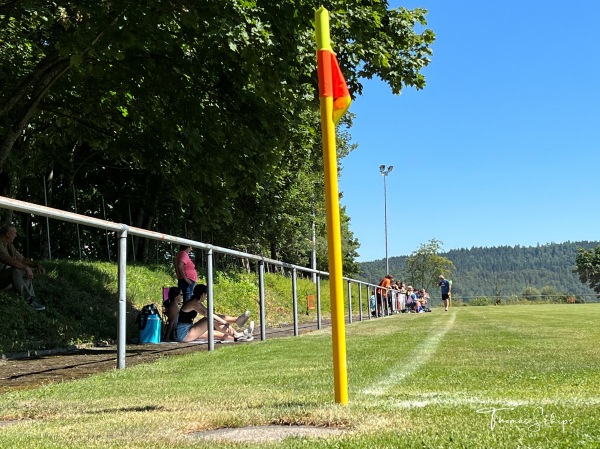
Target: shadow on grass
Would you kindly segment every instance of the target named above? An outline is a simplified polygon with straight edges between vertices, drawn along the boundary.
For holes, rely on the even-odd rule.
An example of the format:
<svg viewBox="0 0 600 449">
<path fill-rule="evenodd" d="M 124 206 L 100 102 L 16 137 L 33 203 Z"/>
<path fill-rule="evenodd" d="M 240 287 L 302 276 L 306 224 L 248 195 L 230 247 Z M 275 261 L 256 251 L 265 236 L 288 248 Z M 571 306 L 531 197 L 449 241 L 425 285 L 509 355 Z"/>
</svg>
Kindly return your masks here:
<svg viewBox="0 0 600 449">
<path fill-rule="evenodd" d="M 134 412 L 143 412 L 158 411 L 166 409 L 161 406 L 142 406 L 138 407 L 121 407 L 117 408 L 105 409 L 85 412 L 90 415 L 111 413 Z"/>
</svg>

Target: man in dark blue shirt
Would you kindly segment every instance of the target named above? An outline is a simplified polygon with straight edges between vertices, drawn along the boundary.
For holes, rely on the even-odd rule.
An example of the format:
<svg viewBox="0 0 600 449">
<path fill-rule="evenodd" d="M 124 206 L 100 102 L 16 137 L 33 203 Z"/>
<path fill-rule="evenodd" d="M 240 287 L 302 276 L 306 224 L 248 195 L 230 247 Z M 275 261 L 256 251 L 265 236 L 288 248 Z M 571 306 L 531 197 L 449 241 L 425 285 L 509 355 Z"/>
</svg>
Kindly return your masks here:
<svg viewBox="0 0 600 449">
<path fill-rule="evenodd" d="M 449 302 L 450 300 L 451 290 L 451 286 L 450 282 L 446 279 L 445 279 L 443 275 L 440 275 L 438 285 L 440 286 L 441 290 L 442 300 L 444 303 L 445 311 L 448 311 Z"/>
</svg>

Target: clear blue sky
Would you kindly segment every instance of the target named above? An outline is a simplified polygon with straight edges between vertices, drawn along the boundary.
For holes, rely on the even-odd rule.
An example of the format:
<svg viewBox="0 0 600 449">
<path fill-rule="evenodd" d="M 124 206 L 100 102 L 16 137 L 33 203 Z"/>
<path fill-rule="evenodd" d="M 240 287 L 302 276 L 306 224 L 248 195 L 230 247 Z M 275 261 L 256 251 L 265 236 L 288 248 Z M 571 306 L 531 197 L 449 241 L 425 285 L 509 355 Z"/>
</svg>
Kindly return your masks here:
<svg viewBox="0 0 600 449">
<path fill-rule="evenodd" d="M 351 133 L 359 148 L 342 160 L 341 189 L 353 232 L 361 244 L 359 261 L 368 261 L 385 258 L 383 178 L 377 168 L 382 164 L 395 166 L 387 178 L 388 256 L 408 255 L 432 238 L 443 241 L 443 250 L 518 244 L 524 246 L 582 240 L 600 240 L 600 122 L 600 0 L 514 0 L 492 1 L 470 0 L 413 0 L 389 3 L 391 7 L 425 7 L 428 11 L 428 25 L 437 35 L 431 63 L 423 72 L 427 79 L 426 89 L 406 88 L 400 96 L 394 96 L 388 86 L 378 80 L 366 81 L 363 93 L 349 108 L 357 116 Z"/>
</svg>

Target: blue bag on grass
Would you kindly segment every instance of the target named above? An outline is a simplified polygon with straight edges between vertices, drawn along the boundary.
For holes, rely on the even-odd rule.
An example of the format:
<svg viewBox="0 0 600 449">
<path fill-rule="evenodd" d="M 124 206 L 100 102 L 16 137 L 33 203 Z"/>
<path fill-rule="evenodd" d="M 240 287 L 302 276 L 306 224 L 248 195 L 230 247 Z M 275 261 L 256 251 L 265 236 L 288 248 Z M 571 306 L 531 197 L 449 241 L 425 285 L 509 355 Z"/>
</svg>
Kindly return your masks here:
<svg viewBox="0 0 600 449">
<path fill-rule="evenodd" d="M 150 304 L 143 307 L 136 318 L 136 322 L 140 331 L 140 336 L 139 340 L 140 344 L 150 343 L 155 344 L 160 343 L 162 326 L 162 320 L 159 314 L 158 309 L 155 304 Z"/>
</svg>

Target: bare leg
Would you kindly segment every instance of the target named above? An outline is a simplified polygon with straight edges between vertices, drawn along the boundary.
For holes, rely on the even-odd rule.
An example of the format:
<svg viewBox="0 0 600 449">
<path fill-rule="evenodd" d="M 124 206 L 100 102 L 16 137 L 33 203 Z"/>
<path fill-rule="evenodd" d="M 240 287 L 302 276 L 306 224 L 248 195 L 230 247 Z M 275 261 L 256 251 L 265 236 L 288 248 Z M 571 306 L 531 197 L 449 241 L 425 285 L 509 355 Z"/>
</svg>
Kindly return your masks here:
<svg viewBox="0 0 600 449">
<path fill-rule="evenodd" d="M 251 312 L 247 311 L 237 317 L 230 316 L 222 314 L 217 314 L 220 318 L 231 324 L 237 324 L 239 328 L 240 327 L 241 327 L 246 323 L 250 316 L 250 313 Z"/>
<path fill-rule="evenodd" d="M 222 314 L 216 314 L 217 316 L 226 321 L 229 323 L 235 323 L 237 318 L 238 317 L 234 317 Z"/>
<path fill-rule="evenodd" d="M 207 338 L 208 334 L 207 319 L 204 317 L 190 328 L 190 329 L 183 341 L 188 342 L 196 340 L 200 338 Z M 218 340 L 233 340 L 233 337 L 218 330 L 214 330 L 214 338 Z"/>
<path fill-rule="evenodd" d="M 230 336 L 237 339 L 238 338 L 244 335 L 243 334 L 243 333 L 235 331 L 232 327 L 221 324 L 215 323 L 214 330 Z M 233 321 L 235 322 L 235 317 Z"/>
</svg>

